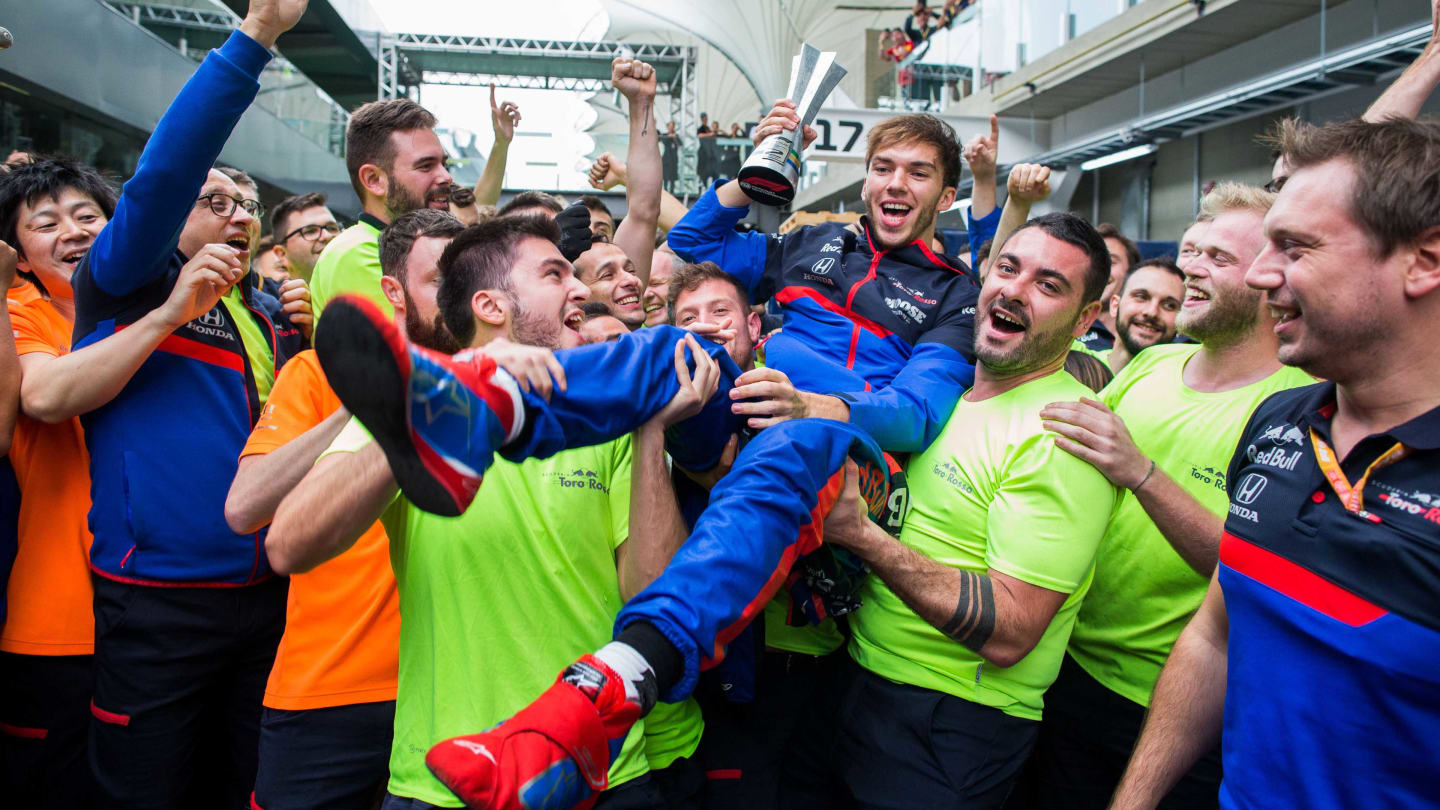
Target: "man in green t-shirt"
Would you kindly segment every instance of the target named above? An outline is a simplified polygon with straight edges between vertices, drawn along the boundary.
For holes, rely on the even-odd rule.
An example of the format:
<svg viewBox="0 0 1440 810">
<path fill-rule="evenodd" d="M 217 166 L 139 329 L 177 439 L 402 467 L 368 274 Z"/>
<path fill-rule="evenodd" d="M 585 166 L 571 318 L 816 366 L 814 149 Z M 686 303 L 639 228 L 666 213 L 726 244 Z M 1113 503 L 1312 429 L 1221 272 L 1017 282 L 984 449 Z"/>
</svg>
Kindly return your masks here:
<svg viewBox="0 0 1440 810">
<path fill-rule="evenodd" d="M 1049 695 L 1041 738 L 1016 797 L 1028 807 L 1105 808 L 1119 781 L 1139 731 L 1157 676 L 1177 637 L 1201 601 L 1216 563 L 1228 498 L 1225 471 L 1240 434 L 1256 406 L 1274 392 L 1314 382 L 1307 374 L 1279 363 L 1274 325 L 1261 292 L 1245 286 L 1245 271 L 1266 244 L 1261 223 L 1275 196 L 1257 187 L 1222 182 L 1201 202 L 1205 228 L 1195 236 L 1198 253 L 1185 267 L 1185 299 L 1177 327 L 1200 344 L 1150 346 L 1132 360 L 1095 401 L 1056 403 L 1044 411 L 1061 447 L 1093 465 L 1127 492 L 1097 554 L 1094 584 L 1081 607 L 1061 673 Z M 1216 808 L 1221 774 L 1218 749 L 1200 761 L 1160 806 L 1168 808 Z"/>
<path fill-rule="evenodd" d="M 317 319 L 328 301 L 347 292 L 365 297 L 391 315 L 394 309 L 380 293 L 381 269 L 378 248 L 379 232 L 403 213 L 423 207 L 448 211 L 451 176 L 447 169 L 447 157 L 434 130 L 436 118 L 423 107 L 405 98 L 365 103 L 352 114 L 346 132 L 346 162 L 352 184 L 363 209 L 358 221 L 335 237 L 322 251 L 311 276 L 311 301 Z"/>
<path fill-rule="evenodd" d="M 898 540 L 864 517 L 854 484 L 825 524 L 826 542 L 849 548 L 868 563 L 873 572 L 862 591 L 863 608 L 851 617 L 850 657 L 824 712 L 833 727 L 815 729 L 782 801 L 783 806 L 951 807 L 998 808 L 1004 802 L 1037 735 L 1045 691 L 1057 673 L 1075 616 L 1089 581 L 1095 552 L 1119 495 L 1096 469 L 1057 449 L 1038 415 L 1044 403 L 1089 392 L 1062 369 L 1070 343 L 1095 320 L 1111 263 L 1099 234 L 1086 221 L 1068 214 L 1050 214 L 1030 221 L 1005 242 L 980 291 L 975 324 L 976 377 L 935 442 L 906 465 L 912 505 Z"/>
<path fill-rule="evenodd" d="M 609 639 L 611 623 L 623 603 L 658 574 L 685 536 L 673 497 L 666 498 L 663 431 L 712 396 L 719 371 L 696 344 L 696 373 L 681 376 L 681 394 L 631 437 L 520 463 L 497 461 L 473 504 L 458 518 L 442 518 L 416 508 L 399 494 L 384 455 L 357 422 L 351 422 L 277 511 L 266 546 L 285 547 L 288 569 L 302 570 L 340 553 L 376 518 L 385 523 L 402 613 L 395 732 L 386 807 L 460 807 L 460 801 L 428 772 L 424 753 L 441 739 L 503 722 L 548 684 L 547 674 Z M 470 228 L 453 241 L 439 259 L 441 285 L 437 298 L 446 327 L 463 346 L 480 347 L 524 386 L 548 380 L 554 350 L 578 344 L 580 335 L 568 326 L 587 294 L 556 246 L 560 235 L 553 221 L 537 218 L 498 218 Z M 630 732 L 609 773 L 611 799 L 629 807 L 664 807 L 667 786 L 648 776 L 646 726 L 667 720 L 653 715 Z M 684 726 L 668 737 L 671 761 L 694 750 L 700 718 L 679 711 L 668 721 Z"/>
</svg>

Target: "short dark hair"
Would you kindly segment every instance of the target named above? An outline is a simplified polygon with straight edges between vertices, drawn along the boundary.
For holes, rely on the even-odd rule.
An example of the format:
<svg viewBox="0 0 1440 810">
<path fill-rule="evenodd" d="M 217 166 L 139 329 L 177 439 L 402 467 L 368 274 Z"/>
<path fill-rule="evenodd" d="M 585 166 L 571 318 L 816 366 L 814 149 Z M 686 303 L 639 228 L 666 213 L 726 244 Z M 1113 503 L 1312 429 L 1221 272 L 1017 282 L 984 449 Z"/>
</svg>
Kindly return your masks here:
<svg viewBox="0 0 1440 810">
<path fill-rule="evenodd" d="M 979 247 L 976 253 L 976 258 L 977 262 L 983 262 L 987 260 L 994 245 L 993 237 L 984 241 Z M 977 270 L 978 273 L 978 268 L 971 268 Z"/>
<path fill-rule="evenodd" d="M 545 192 L 532 190 L 519 193 L 497 211 L 497 216 L 506 216 L 518 210 L 535 207 L 543 208 L 557 214 L 564 210 L 564 206 L 555 196 Z"/>
<path fill-rule="evenodd" d="M 955 187 L 959 185 L 961 170 L 961 148 L 954 130 L 949 124 L 934 116 L 922 112 L 892 117 L 871 128 L 867 135 L 866 164 L 867 170 L 877 150 L 899 143 L 915 141 L 932 145 L 937 149 L 944 187 Z"/>
<path fill-rule="evenodd" d="M 1032 227 L 1041 229 L 1051 237 L 1079 248 L 1085 252 L 1090 261 L 1085 277 L 1082 300 L 1082 307 L 1098 300 L 1110 279 L 1111 265 L 1108 249 L 1098 231 L 1086 219 L 1064 212 L 1052 212 L 1029 220 L 1007 238 L 1006 243 L 1019 233 Z"/>
<path fill-rule="evenodd" d="M 1127 265 L 1133 268 L 1140 260 L 1140 254 L 1136 243 L 1124 235 L 1117 226 L 1111 223 L 1106 222 L 1098 225 L 1095 229 L 1103 239 L 1115 239 L 1121 243 L 1127 258 Z"/>
<path fill-rule="evenodd" d="M 215 169 L 229 178 L 238 185 L 247 185 L 258 190 L 258 184 L 248 173 L 241 169 L 227 166 L 215 166 Z"/>
<path fill-rule="evenodd" d="M 587 321 L 597 317 L 606 316 L 613 316 L 611 309 L 607 304 L 597 301 L 589 301 L 581 305 L 581 310 Z"/>
<path fill-rule="evenodd" d="M 579 197 L 579 201 L 589 210 L 594 213 L 603 213 L 613 221 L 615 217 L 601 198 L 593 194 L 586 194 Z"/>
<path fill-rule="evenodd" d="M 72 189 L 92 198 L 108 219 L 113 216 L 117 198 L 116 187 L 96 169 L 80 162 L 56 157 L 36 156 L 31 162 L 11 164 L 8 171 L 0 175 L 0 239 L 9 244 L 23 257 L 24 252 L 17 235 L 18 221 L 21 207 L 34 204 L 42 198 L 57 200 L 63 190 Z M 34 282 L 34 275 L 20 270 L 20 275 Z"/>
<path fill-rule="evenodd" d="M 379 234 L 379 259 L 383 275 L 391 276 L 405 286 L 408 257 L 415 242 L 421 237 L 454 238 L 464 230 L 465 226 L 451 214 L 445 211 L 422 208 L 402 214 Z"/>
<path fill-rule="evenodd" d="M 716 280 L 729 284 L 735 289 L 742 306 L 748 306 L 750 297 L 747 289 L 736 277 L 726 272 L 715 263 L 706 261 L 698 263 L 686 263 L 674 269 L 667 287 L 667 308 L 671 322 L 675 317 L 675 304 L 682 293 L 693 291 L 706 282 Z"/>
<path fill-rule="evenodd" d="M 1397 247 L 1413 245 L 1429 230 L 1440 224 L 1440 124 L 1432 120 L 1418 121 L 1391 117 L 1377 123 L 1356 119 L 1318 126 L 1291 119 L 1282 120 L 1271 140 L 1277 142 L 1292 176 L 1301 169 L 1338 159 L 1350 163 L 1356 173 L 1349 201 L 1350 214 L 1370 240 L 1379 257 L 1390 256 Z"/>
<path fill-rule="evenodd" d="M 560 240 L 559 228 L 552 219 L 539 214 L 526 216 L 497 217 L 465 228 L 446 248 L 438 262 L 441 280 L 437 296 L 437 304 L 447 328 L 460 344 L 468 346 L 474 339 L 476 328 L 470 302 L 477 291 L 491 289 L 513 291 L 511 272 L 517 246 L 528 238 L 544 239 L 558 245 Z"/>
<path fill-rule="evenodd" d="M 411 100 L 403 98 L 368 102 L 356 109 L 351 115 L 346 132 L 346 166 L 357 196 L 364 200 L 364 189 L 359 178 L 360 167 L 367 164 L 375 165 L 388 173 L 393 170 L 395 150 L 391 135 L 396 132 L 435 128 L 436 119 L 429 111 Z"/>
<path fill-rule="evenodd" d="M 277 239 L 289 232 L 288 220 L 291 215 L 314 207 L 327 205 L 327 196 L 323 193 L 313 192 L 288 196 L 273 209 L 270 216 L 270 224 L 272 233 Z"/>
<path fill-rule="evenodd" d="M 1131 266 L 1126 275 L 1121 287 L 1122 292 L 1129 280 L 1138 270 L 1149 268 L 1156 268 L 1166 271 L 1183 282 L 1185 278 L 1184 273 L 1171 256 L 1162 256 L 1147 259 Z"/>
</svg>

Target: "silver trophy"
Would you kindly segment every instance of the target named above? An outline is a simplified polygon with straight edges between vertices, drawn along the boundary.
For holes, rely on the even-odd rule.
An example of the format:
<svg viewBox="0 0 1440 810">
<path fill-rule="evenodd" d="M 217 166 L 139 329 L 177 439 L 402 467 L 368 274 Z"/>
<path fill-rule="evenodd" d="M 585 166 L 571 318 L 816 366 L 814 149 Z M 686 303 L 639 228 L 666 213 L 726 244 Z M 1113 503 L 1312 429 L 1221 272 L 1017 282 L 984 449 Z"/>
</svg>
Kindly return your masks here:
<svg viewBox="0 0 1440 810">
<path fill-rule="evenodd" d="M 793 60 L 787 97 L 795 101 L 801 124 L 796 128 L 766 137 L 755 149 L 742 166 L 737 177 L 741 187 L 752 200 L 766 205 L 779 206 L 787 204 L 794 198 L 800 174 L 802 135 L 804 128 L 812 123 L 822 105 L 848 71 L 835 63 L 835 52 L 823 52 L 808 44 L 804 44 L 800 53 Z"/>
</svg>

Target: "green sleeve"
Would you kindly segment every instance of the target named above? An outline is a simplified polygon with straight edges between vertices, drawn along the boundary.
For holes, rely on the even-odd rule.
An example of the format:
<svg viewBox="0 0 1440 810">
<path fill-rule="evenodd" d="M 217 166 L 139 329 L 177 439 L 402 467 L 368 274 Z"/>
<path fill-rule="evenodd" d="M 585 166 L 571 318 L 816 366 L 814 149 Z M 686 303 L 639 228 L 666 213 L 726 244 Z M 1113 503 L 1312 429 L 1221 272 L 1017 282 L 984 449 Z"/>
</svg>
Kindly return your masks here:
<svg viewBox="0 0 1440 810">
<path fill-rule="evenodd" d="M 1004 476 L 987 511 L 987 543 L 986 560 L 988 567 L 1036 586 L 1067 594 L 1079 588 L 1090 570 L 1098 544 L 1106 530 L 1117 499 L 1117 490 L 1093 467 L 1056 447 L 1051 433 L 1041 432 L 1027 438 L 1016 450 L 1006 467 Z"/>
<path fill-rule="evenodd" d="M 382 274 L 379 256 L 378 241 L 374 239 L 365 239 L 350 246 L 337 256 L 334 262 L 323 267 L 317 266 L 312 282 L 311 295 L 313 309 L 318 319 L 329 300 L 344 294 L 354 294 L 363 296 L 377 305 L 389 316 L 393 316 L 393 307 L 381 292 L 380 279 Z"/>
</svg>

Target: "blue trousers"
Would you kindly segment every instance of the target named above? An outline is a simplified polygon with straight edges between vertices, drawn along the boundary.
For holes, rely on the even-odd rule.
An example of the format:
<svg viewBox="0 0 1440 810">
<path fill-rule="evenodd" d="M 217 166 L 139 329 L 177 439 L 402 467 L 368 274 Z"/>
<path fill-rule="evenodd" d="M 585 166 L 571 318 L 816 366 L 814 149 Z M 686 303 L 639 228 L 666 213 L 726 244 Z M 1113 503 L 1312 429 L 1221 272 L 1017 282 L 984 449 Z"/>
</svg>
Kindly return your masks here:
<svg viewBox="0 0 1440 810">
<path fill-rule="evenodd" d="M 693 691 L 700 671 L 720 663 L 726 644 L 743 630 L 780 588 L 795 560 L 820 546 L 823 519 L 842 491 L 844 462 L 852 455 L 883 469 L 885 457 L 870 436 L 846 422 L 800 418 L 766 428 L 749 441 L 724 479 L 712 490 L 709 504 L 663 573 L 621 609 L 615 625 L 616 632 L 635 622 L 649 622 L 681 652 L 685 662 L 684 677 L 661 697 L 668 701 L 684 700 Z M 500 452 L 510 460 L 548 456 L 565 449 L 609 441 L 635 429 L 664 407 L 678 390 L 674 367 L 674 345 L 686 332 L 672 327 L 656 327 L 610 342 L 556 353 L 568 380 L 568 391 L 554 392 L 548 402 L 535 395 L 526 395 L 527 427 L 521 438 Z M 730 435 L 744 428 L 744 420 L 731 414 L 728 392 L 740 371 L 717 343 L 699 341 L 722 366 L 720 391 L 699 414 L 667 431 L 667 449 L 677 466 L 702 471 L 714 467 Z"/>
</svg>

